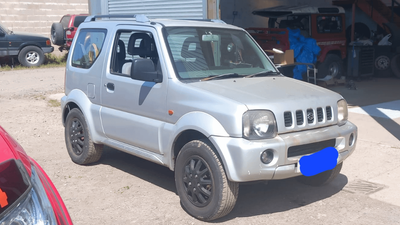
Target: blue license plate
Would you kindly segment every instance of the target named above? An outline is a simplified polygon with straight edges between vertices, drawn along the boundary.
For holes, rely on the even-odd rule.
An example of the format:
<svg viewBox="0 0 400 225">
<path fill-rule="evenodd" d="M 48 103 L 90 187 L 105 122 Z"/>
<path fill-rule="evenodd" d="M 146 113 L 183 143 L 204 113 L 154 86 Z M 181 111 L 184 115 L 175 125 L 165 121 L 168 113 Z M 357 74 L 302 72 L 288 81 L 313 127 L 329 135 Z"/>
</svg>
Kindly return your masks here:
<svg viewBox="0 0 400 225">
<path fill-rule="evenodd" d="M 328 147 L 326 148 L 310 155 L 301 157 L 299 161 L 300 171 L 304 176 L 313 176 L 328 170 L 330 170 L 336 167 L 337 163 L 338 155 L 338 151 L 333 147 Z"/>
</svg>

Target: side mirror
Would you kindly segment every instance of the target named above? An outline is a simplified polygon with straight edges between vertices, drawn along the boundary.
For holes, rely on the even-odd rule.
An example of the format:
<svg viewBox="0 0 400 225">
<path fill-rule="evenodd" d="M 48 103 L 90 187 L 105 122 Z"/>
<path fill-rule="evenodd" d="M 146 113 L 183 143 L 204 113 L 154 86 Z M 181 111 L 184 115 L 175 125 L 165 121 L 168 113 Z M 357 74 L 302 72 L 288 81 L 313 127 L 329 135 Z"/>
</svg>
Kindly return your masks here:
<svg viewBox="0 0 400 225">
<path fill-rule="evenodd" d="M 155 69 L 153 61 L 150 59 L 134 59 L 132 63 L 131 70 L 131 77 L 132 79 L 146 81 L 150 82 L 161 83 L 162 81 L 162 75 L 157 73 Z"/>
</svg>

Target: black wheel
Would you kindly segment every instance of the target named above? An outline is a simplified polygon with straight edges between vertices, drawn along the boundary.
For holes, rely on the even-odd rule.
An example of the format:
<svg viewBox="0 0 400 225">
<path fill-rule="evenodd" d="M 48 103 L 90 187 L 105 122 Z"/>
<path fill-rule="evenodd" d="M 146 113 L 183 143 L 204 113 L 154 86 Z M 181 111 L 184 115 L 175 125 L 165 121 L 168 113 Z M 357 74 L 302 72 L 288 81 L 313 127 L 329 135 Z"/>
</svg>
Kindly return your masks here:
<svg viewBox="0 0 400 225">
<path fill-rule="evenodd" d="M 175 180 L 177 191 L 181 201 L 182 206 L 189 214 L 198 219 L 205 221 L 210 221 L 225 216 L 233 209 L 237 199 L 239 188 L 239 184 L 228 180 L 221 162 L 207 141 L 203 140 L 195 140 L 186 144 L 181 150 L 176 160 L 175 173 Z"/>
<path fill-rule="evenodd" d="M 375 62 L 375 69 L 382 71 L 389 69 L 390 65 L 390 60 L 388 56 L 384 55 L 379 55 L 381 56 L 376 57 Z"/>
<path fill-rule="evenodd" d="M 33 67 L 40 66 L 44 61 L 44 54 L 42 50 L 38 47 L 34 46 L 26 46 L 28 47 L 24 47 L 19 53 L 18 57 L 18 61 L 24 66 L 29 67 Z"/>
<path fill-rule="evenodd" d="M 339 78 L 343 75 L 344 71 L 343 61 L 338 55 L 334 54 L 327 54 L 327 55 L 324 61 L 318 65 L 318 75 L 317 73 L 318 78 L 323 78 L 328 75 L 330 75 L 335 78 Z"/>
<path fill-rule="evenodd" d="M 80 110 L 74 108 L 68 113 L 65 126 L 65 140 L 67 149 L 72 161 L 78 164 L 87 164 L 92 163 L 98 161 L 101 157 L 102 153 L 103 145 L 96 144 L 91 141 L 89 131 L 84 117 Z"/>
<path fill-rule="evenodd" d="M 299 182 L 300 182 L 307 185 L 314 186 L 321 186 L 326 184 L 330 182 L 337 177 L 338 174 L 340 173 L 343 163 L 341 163 L 331 170 L 325 171 L 319 174 L 312 176 L 306 177 L 308 176 L 302 176 L 298 177 Z"/>
<path fill-rule="evenodd" d="M 386 77 L 391 75 L 392 74 L 390 70 L 391 70 L 391 61 L 389 57 L 389 56 L 383 54 L 378 56 L 375 59 L 375 67 L 374 74 L 377 76 L 382 77 Z"/>
<path fill-rule="evenodd" d="M 64 31 L 63 27 L 61 23 L 53 23 L 51 27 L 51 40 L 54 45 L 63 45 L 64 43 Z"/>
<path fill-rule="evenodd" d="M 393 56 L 391 62 L 390 67 L 391 65 L 391 69 L 395 77 L 400 78 L 400 54 L 397 54 Z"/>
</svg>

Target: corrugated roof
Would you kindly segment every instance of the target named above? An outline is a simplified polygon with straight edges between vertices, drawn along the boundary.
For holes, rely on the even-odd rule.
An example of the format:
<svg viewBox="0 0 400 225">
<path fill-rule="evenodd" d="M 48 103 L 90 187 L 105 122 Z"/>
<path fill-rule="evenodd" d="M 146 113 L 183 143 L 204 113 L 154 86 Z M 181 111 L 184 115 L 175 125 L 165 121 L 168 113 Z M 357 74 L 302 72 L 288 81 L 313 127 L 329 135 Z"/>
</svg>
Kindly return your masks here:
<svg viewBox="0 0 400 225">
<path fill-rule="evenodd" d="M 275 18 L 294 14 L 316 14 L 327 13 L 325 14 L 332 13 L 345 13 L 345 11 L 342 7 L 338 6 L 330 6 L 332 5 L 324 6 L 312 6 L 304 5 L 302 6 L 279 6 L 268 8 L 253 11 L 253 14 L 256 15 L 267 17 Z"/>
</svg>

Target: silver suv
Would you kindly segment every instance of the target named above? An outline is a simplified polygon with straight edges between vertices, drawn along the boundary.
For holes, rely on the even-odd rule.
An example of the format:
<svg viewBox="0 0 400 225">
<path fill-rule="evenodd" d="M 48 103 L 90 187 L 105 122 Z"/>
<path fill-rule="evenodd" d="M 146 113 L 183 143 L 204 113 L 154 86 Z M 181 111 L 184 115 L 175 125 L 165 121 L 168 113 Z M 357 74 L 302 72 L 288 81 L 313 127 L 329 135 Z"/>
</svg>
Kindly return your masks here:
<svg viewBox="0 0 400 225">
<path fill-rule="evenodd" d="M 356 145 L 357 127 L 348 120 L 347 103 L 339 94 L 308 83 L 283 76 L 277 69 L 265 53 L 245 30 L 219 21 L 207 21 L 148 19 L 144 16 L 103 16 L 90 16 L 80 25 L 71 47 L 66 66 L 65 95 L 62 99 L 62 121 L 65 127 L 65 139 L 68 152 L 73 162 L 80 164 L 94 163 L 101 158 L 103 144 L 167 167 L 175 172 L 175 183 L 182 205 L 187 212 L 200 220 L 209 221 L 227 215 L 233 208 L 237 200 L 240 182 L 284 179 L 298 176 L 300 181 L 312 185 L 323 185 L 334 179 L 340 171 L 344 160 L 354 151 Z"/>
</svg>

